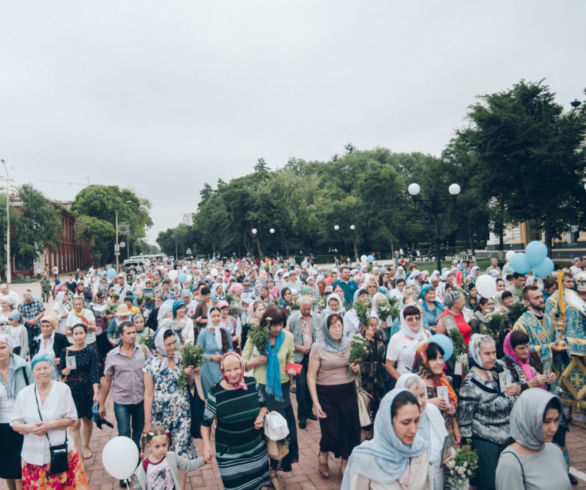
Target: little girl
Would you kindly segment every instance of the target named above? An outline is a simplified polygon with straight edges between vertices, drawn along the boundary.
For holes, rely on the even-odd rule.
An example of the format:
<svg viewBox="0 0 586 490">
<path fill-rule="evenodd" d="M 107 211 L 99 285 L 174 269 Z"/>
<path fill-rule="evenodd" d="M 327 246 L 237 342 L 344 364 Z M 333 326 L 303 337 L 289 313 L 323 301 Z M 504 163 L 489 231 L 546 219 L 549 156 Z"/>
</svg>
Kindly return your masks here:
<svg viewBox="0 0 586 490">
<path fill-rule="evenodd" d="M 169 450 L 171 446 L 171 436 L 169 431 L 159 426 L 153 426 L 150 431 L 142 435 L 141 444 L 142 452 L 145 457 L 135 471 L 135 488 L 143 490 L 181 490 L 178 477 L 178 469 L 184 472 L 190 472 L 204 466 L 203 458 L 190 459 L 180 456 Z"/>
</svg>

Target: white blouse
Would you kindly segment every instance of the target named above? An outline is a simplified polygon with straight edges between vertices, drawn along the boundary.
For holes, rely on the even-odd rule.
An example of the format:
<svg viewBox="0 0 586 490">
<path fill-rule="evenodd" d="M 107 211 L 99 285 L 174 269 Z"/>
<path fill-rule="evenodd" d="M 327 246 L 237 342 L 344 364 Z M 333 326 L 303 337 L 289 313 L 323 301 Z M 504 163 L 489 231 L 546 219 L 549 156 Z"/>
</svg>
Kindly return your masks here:
<svg viewBox="0 0 586 490">
<path fill-rule="evenodd" d="M 77 411 L 69 387 L 64 383 L 52 381 L 52 387 L 44 403 L 37 394 L 43 421 L 53 421 L 65 418 L 78 419 Z M 35 393 L 35 383 L 24 388 L 18 394 L 13 409 L 10 424 L 34 424 L 40 422 Z M 25 434 L 21 455 L 22 459 L 27 463 L 35 465 L 44 465 L 50 462 L 49 440 L 46 435 Z M 52 430 L 47 433 L 52 445 L 64 444 L 65 436 L 65 429 Z M 68 451 L 73 450 L 73 438 L 68 433 Z"/>
</svg>

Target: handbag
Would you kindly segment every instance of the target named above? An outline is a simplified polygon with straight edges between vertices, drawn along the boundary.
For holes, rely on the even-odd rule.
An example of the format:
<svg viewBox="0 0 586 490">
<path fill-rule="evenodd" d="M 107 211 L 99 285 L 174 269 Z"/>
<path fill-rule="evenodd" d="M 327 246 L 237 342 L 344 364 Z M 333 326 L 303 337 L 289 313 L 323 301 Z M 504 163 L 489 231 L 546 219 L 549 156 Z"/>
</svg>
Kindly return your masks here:
<svg viewBox="0 0 586 490">
<path fill-rule="evenodd" d="M 47 432 L 45 434 L 49 442 L 50 452 L 50 465 L 48 474 L 51 476 L 68 471 L 69 467 L 68 458 L 67 429 L 65 429 L 65 443 L 58 445 L 52 445 Z M 41 422 L 43 420 L 37 395 L 36 384 L 34 389 L 38 412 Z"/>
<path fill-rule="evenodd" d="M 370 426 L 373 422 L 373 398 L 367 391 L 363 389 L 361 385 L 360 377 L 359 375 L 355 377 L 355 381 L 359 416 L 359 421 L 362 428 Z"/>
<path fill-rule="evenodd" d="M 59 381 L 66 383 L 68 380 L 68 376 L 66 375 L 61 374 L 60 380 Z M 69 351 L 69 347 L 66 347 L 65 352 L 65 359 L 67 359 Z"/>
</svg>

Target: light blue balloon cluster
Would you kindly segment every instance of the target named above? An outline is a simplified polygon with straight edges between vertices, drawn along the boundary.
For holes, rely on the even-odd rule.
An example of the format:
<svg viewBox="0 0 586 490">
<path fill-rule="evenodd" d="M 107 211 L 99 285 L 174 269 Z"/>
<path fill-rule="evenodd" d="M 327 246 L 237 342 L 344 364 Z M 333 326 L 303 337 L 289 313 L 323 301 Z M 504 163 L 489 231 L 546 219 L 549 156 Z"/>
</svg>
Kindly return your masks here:
<svg viewBox="0 0 586 490">
<path fill-rule="evenodd" d="M 527 246 L 524 253 L 523 252 L 517 253 L 513 256 L 510 262 L 511 267 L 517 272 L 522 274 L 526 274 L 532 269 L 535 276 L 541 278 L 549 276 L 554 269 L 554 263 L 547 255 L 547 248 L 545 244 L 539 241 L 532 241 Z"/>
</svg>

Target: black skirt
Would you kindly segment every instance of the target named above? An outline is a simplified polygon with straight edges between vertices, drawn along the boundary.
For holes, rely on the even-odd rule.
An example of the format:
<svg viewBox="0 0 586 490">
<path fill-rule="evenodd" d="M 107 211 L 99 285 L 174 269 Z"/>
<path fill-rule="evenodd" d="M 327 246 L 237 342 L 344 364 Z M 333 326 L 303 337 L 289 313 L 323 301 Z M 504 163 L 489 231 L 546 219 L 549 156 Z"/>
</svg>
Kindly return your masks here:
<svg viewBox="0 0 586 490">
<path fill-rule="evenodd" d="M 361 431 L 358 410 L 357 394 L 354 381 L 340 385 L 316 385 L 319 404 L 328 417 L 319 419 L 321 431 L 320 452 L 333 452 L 335 457 L 348 458 L 354 447 L 360 444 L 360 437 Z"/>
<path fill-rule="evenodd" d="M 16 432 L 7 424 L 0 424 L 0 455 L 0 478 L 5 479 L 21 479 L 22 475 L 21 460 L 21 453 L 23 442 L 23 436 Z"/>
</svg>

